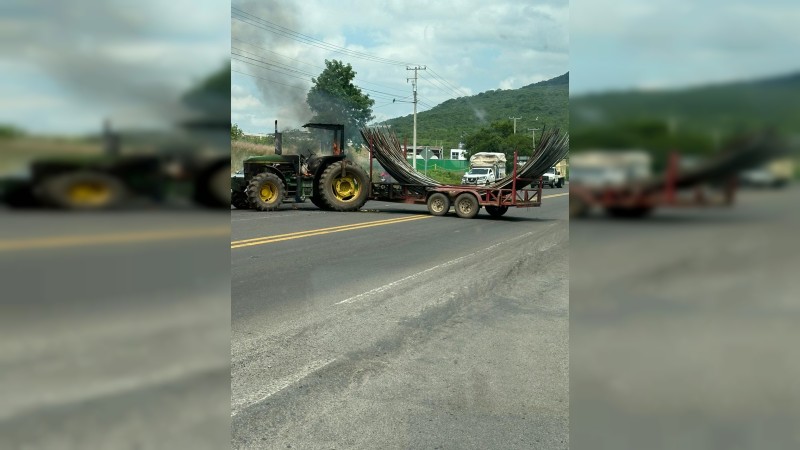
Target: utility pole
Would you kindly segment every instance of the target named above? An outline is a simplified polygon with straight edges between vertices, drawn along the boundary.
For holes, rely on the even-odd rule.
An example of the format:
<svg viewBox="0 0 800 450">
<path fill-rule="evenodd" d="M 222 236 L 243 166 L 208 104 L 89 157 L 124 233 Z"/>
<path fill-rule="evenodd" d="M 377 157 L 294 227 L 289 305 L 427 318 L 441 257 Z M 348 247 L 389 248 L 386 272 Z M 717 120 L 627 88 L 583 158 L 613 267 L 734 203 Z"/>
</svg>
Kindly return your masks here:
<svg viewBox="0 0 800 450">
<path fill-rule="evenodd" d="M 537 128 L 527 129 L 532 132 L 532 140 L 534 151 L 535 149 L 535 131 L 540 130 Z"/>
<path fill-rule="evenodd" d="M 413 78 L 407 78 L 407 82 L 412 80 L 413 94 L 413 139 L 412 144 L 413 150 L 412 163 L 412 167 L 416 170 L 417 141 L 417 74 L 418 70 L 426 70 L 426 66 L 416 66 L 414 67 L 407 67 L 407 70 L 413 70 L 414 74 Z"/>
<path fill-rule="evenodd" d="M 522 119 L 519 117 L 509 117 L 510 120 L 513 120 L 513 134 L 516 134 L 516 121 Z"/>
</svg>

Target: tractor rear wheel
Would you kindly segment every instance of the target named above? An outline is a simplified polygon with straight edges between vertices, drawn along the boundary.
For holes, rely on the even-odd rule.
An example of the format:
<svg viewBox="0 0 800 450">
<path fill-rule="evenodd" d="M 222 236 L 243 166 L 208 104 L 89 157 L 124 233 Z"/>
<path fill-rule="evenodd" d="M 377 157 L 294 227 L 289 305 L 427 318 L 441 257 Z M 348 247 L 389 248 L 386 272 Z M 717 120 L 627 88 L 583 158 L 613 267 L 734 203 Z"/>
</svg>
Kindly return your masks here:
<svg viewBox="0 0 800 450">
<path fill-rule="evenodd" d="M 508 206 L 499 206 L 487 205 L 486 210 L 489 215 L 493 217 L 500 217 L 504 215 L 508 210 Z"/>
<path fill-rule="evenodd" d="M 320 178 L 319 190 L 322 200 L 331 209 L 339 211 L 357 211 L 366 203 L 369 189 L 369 178 L 367 174 L 360 166 L 345 161 L 341 161 L 332 164 L 325 169 Z"/>
<path fill-rule="evenodd" d="M 104 173 L 96 172 L 78 172 L 59 175 L 46 179 L 38 186 L 37 193 L 44 203 L 59 208 L 75 210 L 95 210 L 108 209 L 120 206 L 126 196 L 126 189 L 123 183 L 115 177 Z"/>
<path fill-rule="evenodd" d="M 462 218 L 466 218 L 470 219 L 475 217 L 478 213 L 480 206 L 476 197 L 472 193 L 465 192 L 458 196 L 455 201 L 455 209 L 458 216 Z"/>
<path fill-rule="evenodd" d="M 260 211 L 269 211 L 274 210 L 279 207 L 284 197 L 285 191 L 285 186 L 283 182 L 277 175 L 268 172 L 264 172 L 253 177 L 248 185 L 247 191 L 247 195 L 251 205 L 256 209 Z"/>
<path fill-rule="evenodd" d="M 450 198 L 446 195 L 440 192 L 434 192 L 428 199 L 427 204 L 428 210 L 431 215 L 438 216 L 443 216 L 447 214 L 450 208 L 451 204 Z"/>
</svg>

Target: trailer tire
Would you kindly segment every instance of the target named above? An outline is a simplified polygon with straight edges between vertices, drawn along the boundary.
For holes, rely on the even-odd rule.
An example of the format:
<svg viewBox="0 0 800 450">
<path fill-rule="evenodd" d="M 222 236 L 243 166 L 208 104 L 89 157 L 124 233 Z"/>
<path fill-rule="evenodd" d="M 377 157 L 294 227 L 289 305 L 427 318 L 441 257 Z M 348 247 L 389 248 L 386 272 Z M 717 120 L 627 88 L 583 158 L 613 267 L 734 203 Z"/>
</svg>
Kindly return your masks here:
<svg viewBox="0 0 800 450">
<path fill-rule="evenodd" d="M 124 184 L 114 176 L 99 172 L 77 172 L 58 175 L 46 179 L 35 189 L 35 193 L 45 204 L 59 208 L 73 210 L 100 210 L 118 207 L 122 204 L 127 195 L 127 190 Z"/>
<path fill-rule="evenodd" d="M 451 204 L 450 198 L 446 195 L 440 192 L 435 192 L 428 197 L 427 205 L 429 213 L 434 216 L 442 216 L 446 215 L 449 211 Z"/>
<path fill-rule="evenodd" d="M 487 205 L 486 210 L 489 215 L 493 217 L 500 217 L 504 215 L 508 210 L 508 206 L 501 206 Z"/>
<path fill-rule="evenodd" d="M 231 194 L 231 205 L 238 209 L 245 210 L 250 209 L 250 205 L 249 200 L 246 194 L 242 192 L 235 192 Z"/>
<path fill-rule="evenodd" d="M 247 192 L 247 196 L 251 205 L 257 210 L 262 211 L 269 211 L 277 209 L 280 205 L 285 195 L 285 186 L 282 180 L 277 175 L 267 172 L 263 172 L 253 177 L 248 185 Z"/>
<path fill-rule="evenodd" d="M 332 164 L 325 169 L 320 178 L 319 189 L 321 199 L 330 209 L 338 211 L 357 211 L 365 204 L 368 198 L 369 178 L 366 172 L 359 166 L 343 160 Z"/>
<path fill-rule="evenodd" d="M 456 213 L 459 217 L 470 219 L 475 217 L 478 213 L 480 206 L 477 199 L 472 193 L 464 192 L 457 197 L 454 204 Z"/>
</svg>

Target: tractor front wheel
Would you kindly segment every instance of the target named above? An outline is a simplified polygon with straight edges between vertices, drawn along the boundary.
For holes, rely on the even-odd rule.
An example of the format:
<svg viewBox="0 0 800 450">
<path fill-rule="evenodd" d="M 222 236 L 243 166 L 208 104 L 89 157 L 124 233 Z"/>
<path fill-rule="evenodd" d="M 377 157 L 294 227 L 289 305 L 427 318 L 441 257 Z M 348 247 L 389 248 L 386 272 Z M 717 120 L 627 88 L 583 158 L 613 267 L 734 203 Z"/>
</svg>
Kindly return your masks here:
<svg viewBox="0 0 800 450">
<path fill-rule="evenodd" d="M 252 206 L 259 211 L 269 211 L 277 209 L 280 205 L 284 197 L 285 191 L 285 186 L 282 180 L 276 175 L 272 173 L 264 172 L 253 177 L 248 185 L 247 192 L 247 196 Z"/>
</svg>

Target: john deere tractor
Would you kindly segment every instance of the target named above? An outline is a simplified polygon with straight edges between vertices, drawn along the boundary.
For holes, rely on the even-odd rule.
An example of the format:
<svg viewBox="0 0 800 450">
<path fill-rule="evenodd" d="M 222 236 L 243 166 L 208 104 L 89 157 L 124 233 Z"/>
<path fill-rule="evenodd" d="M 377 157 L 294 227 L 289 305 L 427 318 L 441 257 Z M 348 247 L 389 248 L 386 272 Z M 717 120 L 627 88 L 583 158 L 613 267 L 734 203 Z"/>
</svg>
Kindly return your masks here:
<svg viewBox="0 0 800 450">
<path fill-rule="evenodd" d="M 285 201 L 303 202 L 308 197 L 319 209 L 341 211 L 355 211 L 361 208 L 367 200 L 369 185 L 369 177 L 362 168 L 346 158 L 342 150 L 344 146 L 344 125 L 338 124 L 307 123 L 303 127 L 331 130 L 334 134 L 332 156 L 307 155 L 282 155 L 280 133 L 276 133 L 276 143 L 275 154 L 248 158 L 243 161 L 243 172 L 234 174 L 231 181 L 231 204 L 238 209 L 255 209 L 261 211 L 275 210 Z"/>
</svg>

